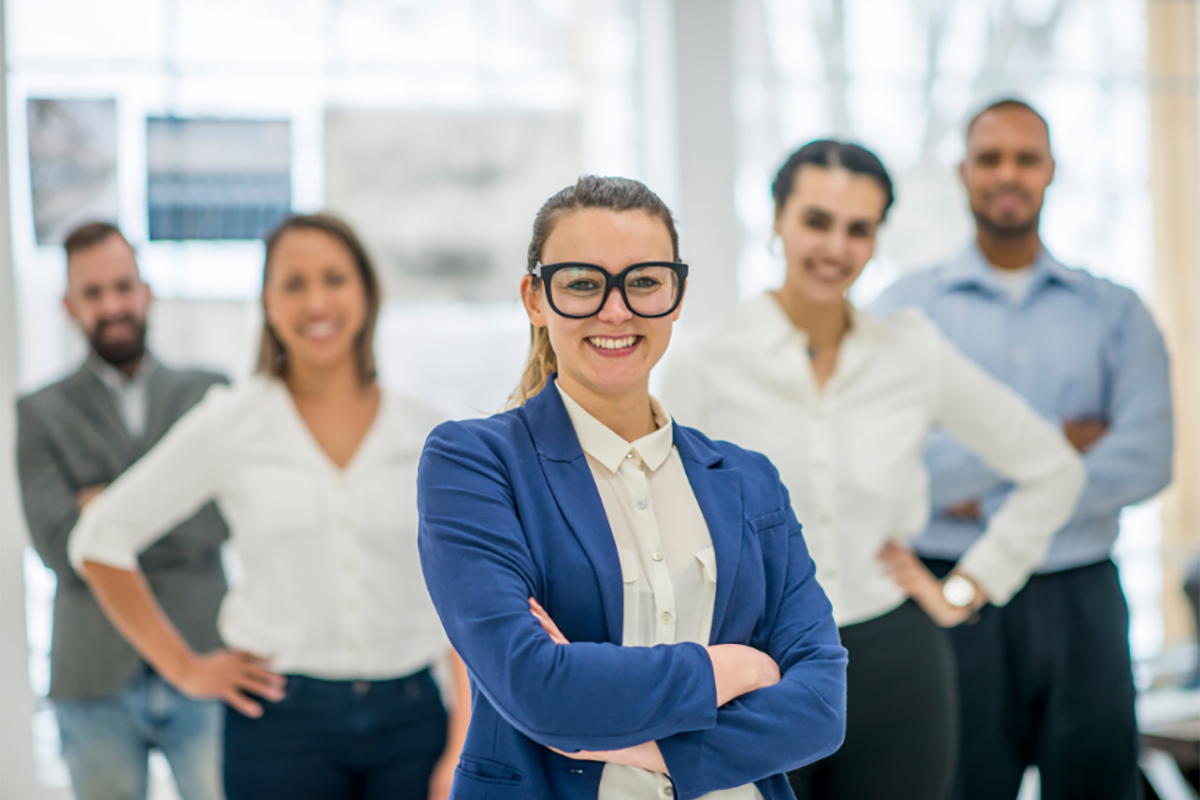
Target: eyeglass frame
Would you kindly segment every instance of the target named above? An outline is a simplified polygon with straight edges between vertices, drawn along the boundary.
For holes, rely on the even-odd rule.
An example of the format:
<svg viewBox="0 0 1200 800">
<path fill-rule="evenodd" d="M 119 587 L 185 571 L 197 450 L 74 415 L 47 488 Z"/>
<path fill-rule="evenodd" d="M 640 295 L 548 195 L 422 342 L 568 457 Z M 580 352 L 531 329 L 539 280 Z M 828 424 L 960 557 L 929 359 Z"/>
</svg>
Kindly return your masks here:
<svg viewBox="0 0 1200 800">
<path fill-rule="evenodd" d="M 681 303 L 690 266 L 681 262 L 653 261 L 635 263 L 614 275 L 598 265 L 585 262 L 563 262 L 547 265 L 538 261 L 529 274 L 546 284 L 546 297 L 553 311 L 560 316 L 571 319 L 585 319 L 599 314 L 603 309 L 613 289 L 618 289 L 626 308 L 636 316 L 648 319 L 662 318 L 675 312 Z M 607 277 L 602 298 L 595 312 L 584 315 L 567 314 L 561 311 L 554 302 L 549 280 L 555 273 L 563 269 L 581 267 L 596 269 Z M 672 269 L 679 278 L 679 291 L 670 309 L 658 314 L 649 315 L 636 312 L 629 301 L 624 281 L 630 272 L 648 267 L 664 267 Z"/>
</svg>

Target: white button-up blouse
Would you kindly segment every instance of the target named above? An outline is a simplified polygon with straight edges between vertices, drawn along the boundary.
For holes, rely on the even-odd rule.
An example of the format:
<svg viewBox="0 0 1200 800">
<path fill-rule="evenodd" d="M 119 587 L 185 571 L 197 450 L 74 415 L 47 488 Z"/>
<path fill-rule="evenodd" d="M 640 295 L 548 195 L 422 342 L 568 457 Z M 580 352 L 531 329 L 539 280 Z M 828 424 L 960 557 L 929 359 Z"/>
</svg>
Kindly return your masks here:
<svg viewBox="0 0 1200 800">
<path fill-rule="evenodd" d="M 595 418 L 556 384 L 594 477 L 618 551 L 624 585 L 623 646 L 647 646 L 685 642 L 709 645 L 716 591 L 716 561 L 710 533 L 674 444 L 671 418 L 655 400 L 651 400 L 658 429 L 630 444 Z M 598 800 L 647 800 L 672 797 L 673 785 L 668 777 L 634 767 L 606 764 L 602 773 Z M 741 787 L 708 794 L 701 800 L 761 800 L 761 794 L 752 783 Z"/>
<path fill-rule="evenodd" d="M 210 500 L 216 500 L 230 528 L 236 573 L 220 610 L 219 629 L 226 645 L 268 658 L 277 671 L 329 679 L 385 679 L 410 674 L 442 658 L 449 645 L 427 593 L 418 557 L 415 481 L 418 458 L 428 432 L 441 420 L 437 413 L 409 398 L 383 390 L 376 417 L 350 463 L 342 470 L 331 462 L 309 431 L 281 380 L 258 376 L 235 388 L 216 386 L 160 442 L 85 509 L 69 540 L 69 556 L 77 571 L 85 560 L 127 569 L 136 569 L 138 554 Z"/>
<path fill-rule="evenodd" d="M 986 531 L 960 559 L 959 568 L 977 582 L 994 604 L 1005 604 L 1044 558 L 1054 533 L 1069 519 L 1084 482 L 1083 464 L 1068 442 L 1017 395 L 961 354 L 921 312 L 909 309 L 883 321 L 852 309 L 850 327 L 841 343 L 835 369 L 822 390 L 817 387 L 807 355 L 807 333 L 794 326 L 772 294 L 764 294 L 734 310 L 671 353 L 661 391 L 681 423 L 766 455 L 780 472 L 839 626 L 879 617 L 903 603 L 906 596 L 886 574 L 876 555 L 888 539 L 908 540 L 924 531 L 929 519 L 929 480 L 922 454 L 927 433 L 941 425 L 1017 487 L 1002 508 L 989 519 Z"/>
</svg>

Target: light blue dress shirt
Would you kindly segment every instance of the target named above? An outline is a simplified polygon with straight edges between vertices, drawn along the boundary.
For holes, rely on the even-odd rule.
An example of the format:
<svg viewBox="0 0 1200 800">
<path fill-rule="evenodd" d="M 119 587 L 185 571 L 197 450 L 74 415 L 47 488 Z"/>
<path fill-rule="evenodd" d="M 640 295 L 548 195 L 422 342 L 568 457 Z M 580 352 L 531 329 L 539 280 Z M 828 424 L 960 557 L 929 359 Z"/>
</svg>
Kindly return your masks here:
<svg viewBox="0 0 1200 800">
<path fill-rule="evenodd" d="M 1109 430 L 1083 456 L 1089 480 L 1071 521 L 1057 533 L 1040 572 L 1054 572 L 1106 560 L 1118 534 L 1120 509 L 1153 496 L 1170 482 L 1173 447 L 1173 420 L 1167 356 L 1162 337 L 1146 307 L 1133 291 L 1081 270 L 1065 267 L 1043 249 L 1035 262 L 1028 289 L 1015 300 L 974 243 L 963 254 L 944 265 L 900 278 L 876 302 L 872 309 L 882 317 L 909 305 L 922 309 L 962 351 L 1025 398 L 1046 419 L 1057 424 L 1095 418 L 1106 422 Z M 931 478 L 932 517 L 928 530 L 913 543 L 918 552 L 928 557 L 957 560 L 983 531 L 982 523 L 949 518 L 942 513 L 946 507 L 972 499 L 980 500 L 984 519 L 999 508 L 1012 487 L 944 431 L 932 433 L 925 452 Z"/>
</svg>

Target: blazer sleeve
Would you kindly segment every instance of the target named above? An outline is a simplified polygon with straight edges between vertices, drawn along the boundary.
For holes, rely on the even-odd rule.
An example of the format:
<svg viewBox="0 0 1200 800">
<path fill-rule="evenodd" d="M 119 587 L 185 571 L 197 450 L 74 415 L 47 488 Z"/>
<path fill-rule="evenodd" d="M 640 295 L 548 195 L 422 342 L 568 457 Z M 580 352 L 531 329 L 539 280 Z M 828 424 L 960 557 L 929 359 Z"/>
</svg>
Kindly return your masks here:
<svg viewBox="0 0 1200 800">
<path fill-rule="evenodd" d="M 76 500 L 78 489 L 69 476 L 63 461 L 63 456 L 47 434 L 39 418 L 35 398 L 25 398 L 17 404 L 18 432 L 17 463 L 23 506 L 33 545 L 46 567 L 58 574 L 60 580 L 71 573 L 67 555 L 68 538 L 79 517 Z"/>
<path fill-rule="evenodd" d="M 780 665 L 781 682 L 745 695 L 721 707 L 715 728 L 682 733 L 657 741 L 681 800 L 689 800 L 717 790 L 732 788 L 791 771 L 833 753 L 842 743 L 845 728 L 847 655 L 841 644 L 829 601 L 815 579 L 815 568 L 784 488 L 780 485 L 786 508 L 775 517 L 779 521 L 758 531 L 765 555 L 786 549 L 786 571 L 783 576 L 784 584 L 765 651 Z M 768 540 L 777 536 L 786 540 L 778 549 L 768 546 Z"/>
<path fill-rule="evenodd" d="M 87 560 L 126 570 L 138 570 L 138 555 L 196 512 L 215 495 L 221 470 L 218 463 L 224 416 L 229 391 L 225 386 L 213 385 L 200 403 L 182 417 L 154 447 L 100 494 L 84 511 L 70 537 L 68 552 L 71 565 L 78 571 Z"/>
<path fill-rule="evenodd" d="M 468 425 L 448 422 L 436 428 L 427 440 L 418 471 L 419 549 L 427 586 L 449 638 L 469 669 L 478 690 L 507 722 L 539 744 L 567 751 L 620 749 L 686 731 L 711 728 L 717 721 L 716 687 L 710 659 L 702 646 L 692 643 L 644 648 L 588 641 L 556 646 L 529 611 L 529 597 L 541 598 L 539 576 L 514 499 L 514 489 L 505 464 Z"/>
</svg>

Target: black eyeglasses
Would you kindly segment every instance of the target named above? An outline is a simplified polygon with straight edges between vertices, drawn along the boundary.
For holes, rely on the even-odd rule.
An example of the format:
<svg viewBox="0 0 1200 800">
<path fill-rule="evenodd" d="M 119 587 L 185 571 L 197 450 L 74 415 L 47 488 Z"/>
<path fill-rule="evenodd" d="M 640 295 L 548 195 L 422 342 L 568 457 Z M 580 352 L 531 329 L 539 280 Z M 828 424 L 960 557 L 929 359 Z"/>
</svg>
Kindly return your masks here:
<svg viewBox="0 0 1200 800">
<path fill-rule="evenodd" d="M 550 307 L 561 316 L 576 319 L 582 319 L 598 314 L 614 288 L 619 290 L 627 308 L 635 315 L 645 318 L 663 317 L 675 311 L 682 297 L 682 289 L 688 273 L 688 265 L 682 263 L 653 261 L 633 264 L 615 276 L 597 265 L 579 262 L 566 262 L 548 265 L 538 263 L 531 273 L 544 282 Z"/>
</svg>

